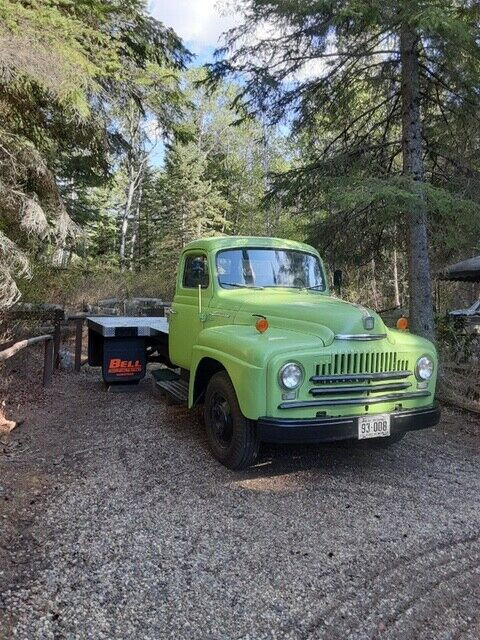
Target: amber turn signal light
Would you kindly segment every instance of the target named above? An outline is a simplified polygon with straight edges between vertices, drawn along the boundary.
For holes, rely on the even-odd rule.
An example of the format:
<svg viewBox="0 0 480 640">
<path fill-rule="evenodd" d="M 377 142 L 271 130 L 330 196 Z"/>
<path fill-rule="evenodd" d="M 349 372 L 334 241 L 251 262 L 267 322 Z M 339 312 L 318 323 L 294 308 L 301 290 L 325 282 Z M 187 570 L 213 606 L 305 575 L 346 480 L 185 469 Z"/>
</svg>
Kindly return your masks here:
<svg viewBox="0 0 480 640">
<path fill-rule="evenodd" d="M 407 318 L 406 317 L 403 317 L 399 318 L 396 324 L 397 329 L 403 331 L 407 330 L 409 327 L 409 322 Z"/>
<path fill-rule="evenodd" d="M 255 326 L 258 332 L 262 334 L 266 332 L 269 326 L 268 320 L 267 319 L 262 317 L 257 320 Z"/>
</svg>

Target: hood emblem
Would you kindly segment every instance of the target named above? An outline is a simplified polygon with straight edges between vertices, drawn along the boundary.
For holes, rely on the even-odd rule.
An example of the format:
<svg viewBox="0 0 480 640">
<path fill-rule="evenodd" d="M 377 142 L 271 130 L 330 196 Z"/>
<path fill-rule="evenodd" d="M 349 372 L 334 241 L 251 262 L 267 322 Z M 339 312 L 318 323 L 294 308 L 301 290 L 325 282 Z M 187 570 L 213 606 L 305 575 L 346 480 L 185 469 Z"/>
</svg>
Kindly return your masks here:
<svg viewBox="0 0 480 640">
<path fill-rule="evenodd" d="M 374 329 L 375 323 L 375 318 L 369 315 L 363 318 L 363 323 L 365 331 L 366 330 L 370 330 Z"/>
</svg>

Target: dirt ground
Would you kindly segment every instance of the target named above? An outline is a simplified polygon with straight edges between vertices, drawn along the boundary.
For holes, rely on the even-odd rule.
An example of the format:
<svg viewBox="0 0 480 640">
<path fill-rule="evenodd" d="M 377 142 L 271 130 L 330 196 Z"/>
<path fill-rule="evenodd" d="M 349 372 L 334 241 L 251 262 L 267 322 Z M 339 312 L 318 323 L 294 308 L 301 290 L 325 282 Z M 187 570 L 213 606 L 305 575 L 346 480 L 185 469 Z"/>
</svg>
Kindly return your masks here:
<svg viewBox="0 0 480 640">
<path fill-rule="evenodd" d="M 207 452 L 200 416 L 153 398 L 147 380 L 133 394 L 106 393 L 98 371 L 86 369 L 80 374 L 56 373 L 53 387 L 45 391 L 25 377 L 17 393 L 25 420 L 0 447 L 0 638 L 43 639 L 219 639 L 327 638 L 478 639 L 480 635 L 480 533 L 479 418 L 447 409 L 437 429 L 410 434 L 398 445 L 386 451 L 339 447 L 269 447 L 256 467 L 240 474 L 221 467 Z"/>
</svg>

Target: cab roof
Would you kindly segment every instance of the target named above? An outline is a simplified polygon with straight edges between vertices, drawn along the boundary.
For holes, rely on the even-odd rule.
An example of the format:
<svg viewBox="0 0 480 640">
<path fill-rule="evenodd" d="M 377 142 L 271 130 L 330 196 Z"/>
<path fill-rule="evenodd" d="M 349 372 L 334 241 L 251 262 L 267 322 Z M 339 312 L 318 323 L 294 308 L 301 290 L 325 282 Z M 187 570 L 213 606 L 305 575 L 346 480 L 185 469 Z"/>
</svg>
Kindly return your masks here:
<svg viewBox="0 0 480 640">
<path fill-rule="evenodd" d="M 318 254 L 318 252 L 311 246 L 300 242 L 278 238 L 269 237 L 247 236 L 216 236 L 196 240 L 186 245 L 183 251 L 195 249 L 203 250 L 209 252 L 225 249 L 232 249 L 246 247 L 253 247 L 289 249 Z"/>
</svg>

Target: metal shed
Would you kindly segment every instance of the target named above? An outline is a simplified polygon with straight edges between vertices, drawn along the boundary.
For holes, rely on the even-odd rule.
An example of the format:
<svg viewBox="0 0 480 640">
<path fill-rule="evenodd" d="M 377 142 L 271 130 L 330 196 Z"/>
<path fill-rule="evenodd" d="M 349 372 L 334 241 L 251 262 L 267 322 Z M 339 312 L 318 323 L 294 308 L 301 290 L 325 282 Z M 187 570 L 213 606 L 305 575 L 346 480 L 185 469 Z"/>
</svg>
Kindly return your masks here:
<svg viewBox="0 0 480 640">
<path fill-rule="evenodd" d="M 480 256 L 476 256 L 449 266 L 440 275 L 440 279 L 452 281 L 475 282 L 480 282 Z"/>
</svg>

